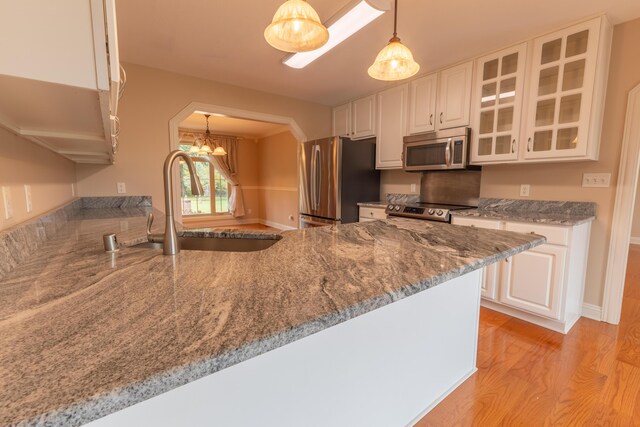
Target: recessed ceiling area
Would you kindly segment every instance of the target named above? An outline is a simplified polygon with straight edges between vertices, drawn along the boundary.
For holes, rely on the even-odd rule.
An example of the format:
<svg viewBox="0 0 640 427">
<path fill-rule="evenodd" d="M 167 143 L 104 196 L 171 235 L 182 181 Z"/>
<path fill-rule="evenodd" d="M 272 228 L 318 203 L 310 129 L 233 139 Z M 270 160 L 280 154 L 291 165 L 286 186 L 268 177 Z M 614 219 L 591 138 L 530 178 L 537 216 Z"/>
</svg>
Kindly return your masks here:
<svg viewBox="0 0 640 427">
<path fill-rule="evenodd" d="M 293 69 L 281 64 L 285 54 L 269 46 L 264 39 L 263 32 L 278 7 L 284 0 L 209 1 L 193 0 L 116 0 L 121 60 L 137 64 L 333 106 L 356 97 L 383 89 L 389 84 L 371 79 L 367 74 L 367 69 L 391 36 L 393 25 L 393 14 L 388 12 L 304 69 Z M 486 53 L 602 13 L 607 13 L 613 25 L 640 17 L 640 0 L 534 0 L 520 1 L 486 0 L 482 2 L 470 2 L 466 0 L 433 1 L 417 0 L 399 0 L 398 35 L 411 50 L 421 67 L 421 75 L 472 57 Z M 323 22 L 327 20 L 348 4 L 350 0 L 309 0 Z"/>
<path fill-rule="evenodd" d="M 288 126 L 274 123 L 251 120 L 216 115 L 212 115 L 209 119 L 209 127 L 211 132 L 215 134 L 229 135 L 242 137 L 250 139 L 258 139 L 284 132 L 289 130 Z M 179 124 L 180 129 L 200 130 L 204 131 L 206 128 L 206 121 L 204 116 L 204 112 L 195 112 Z"/>
</svg>

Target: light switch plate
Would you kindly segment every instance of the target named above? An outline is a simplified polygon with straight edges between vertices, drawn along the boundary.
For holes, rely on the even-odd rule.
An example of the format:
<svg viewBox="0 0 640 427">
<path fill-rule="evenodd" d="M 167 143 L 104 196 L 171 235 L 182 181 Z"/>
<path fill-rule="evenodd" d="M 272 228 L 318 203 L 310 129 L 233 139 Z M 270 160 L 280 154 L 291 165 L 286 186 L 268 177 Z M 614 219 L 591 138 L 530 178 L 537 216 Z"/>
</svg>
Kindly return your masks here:
<svg viewBox="0 0 640 427">
<path fill-rule="evenodd" d="M 611 175 L 610 173 L 584 173 L 583 176 L 582 187 L 588 187 L 605 188 L 610 187 Z"/>
<path fill-rule="evenodd" d="M 126 184 L 123 182 L 118 182 L 117 185 L 117 190 L 118 194 L 125 194 L 126 192 Z"/>
<path fill-rule="evenodd" d="M 13 216 L 13 208 L 11 196 L 11 191 L 9 187 L 3 186 L 2 189 L 2 194 L 4 209 L 4 216 L 6 220 L 11 219 Z"/>
<path fill-rule="evenodd" d="M 27 213 L 31 213 L 33 210 L 32 199 L 31 186 L 25 183 L 24 188 L 25 195 L 26 207 Z"/>
<path fill-rule="evenodd" d="M 411 193 L 415 193 L 416 191 L 416 184 L 411 184 L 410 189 L 411 187 L 410 191 Z"/>
<path fill-rule="evenodd" d="M 529 197 L 530 193 L 530 185 L 526 184 L 522 184 L 520 190 L 520 196 L 523 197 Z"/>
</svg>

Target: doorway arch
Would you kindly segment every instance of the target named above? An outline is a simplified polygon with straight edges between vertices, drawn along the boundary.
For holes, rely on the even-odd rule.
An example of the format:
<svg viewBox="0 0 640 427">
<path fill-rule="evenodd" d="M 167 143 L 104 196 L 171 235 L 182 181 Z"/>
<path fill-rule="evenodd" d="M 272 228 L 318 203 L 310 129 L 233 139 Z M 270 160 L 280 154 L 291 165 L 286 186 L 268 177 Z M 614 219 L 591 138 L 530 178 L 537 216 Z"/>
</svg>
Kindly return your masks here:
<svg viewBox="0 0 640 427">
<path fill-rule="evenodd" d="M 169 146 L 170 151 L 179 149 L 179 124 L 197 111 L 206 111 L 211 113 L 220 114 L 228 117 L 248 120 L 252 120 L 272 123 L 286 125 L 293 136 L 300 143 L 306 141 L 307 137 L 294 119 L 290 117 L 234 108 L 212 104 L 197 102 L 191 102 L 173 117 L 169 122 Z M 182 222 L 182 210 L 180 209 L 179 172 L 175 167 L 172 172 L 173 176 L 173 186 L 172 191 L 175 216 L 178 221 Z"/>
</svg>

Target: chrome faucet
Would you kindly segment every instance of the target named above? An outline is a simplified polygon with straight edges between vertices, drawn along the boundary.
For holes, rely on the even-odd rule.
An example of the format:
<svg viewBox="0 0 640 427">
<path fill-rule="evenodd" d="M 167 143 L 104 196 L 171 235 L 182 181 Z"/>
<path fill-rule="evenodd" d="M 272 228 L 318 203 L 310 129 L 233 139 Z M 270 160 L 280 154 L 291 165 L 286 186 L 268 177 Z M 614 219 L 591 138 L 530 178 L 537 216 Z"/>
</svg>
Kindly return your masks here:
<svg viewBox="0 0 640 427">
<path fill-rule="evenodd" d="M 182 157 L 185 161 L 188 167 L 191 181 L 191 191 L 193 195 L 203 195 L 203 188 L 196 172 L 194 163 L 188 154 L 179 150 L 175 150 L 168 155 L 165 161 L 163 169 L 166 225 L 164 235 L 158 234 L 151 234 L 151 225 L 153 221 L 153 214 L 149 214 L 147 225 L 147 237 L 149 242 L 163 242 L 163 255 L 176 255 L 180 250 L 177 234 L 174 221 L 173 211 L 172 175 L 171 170 L 174 162 L 178 157 Z"/>
</svg>

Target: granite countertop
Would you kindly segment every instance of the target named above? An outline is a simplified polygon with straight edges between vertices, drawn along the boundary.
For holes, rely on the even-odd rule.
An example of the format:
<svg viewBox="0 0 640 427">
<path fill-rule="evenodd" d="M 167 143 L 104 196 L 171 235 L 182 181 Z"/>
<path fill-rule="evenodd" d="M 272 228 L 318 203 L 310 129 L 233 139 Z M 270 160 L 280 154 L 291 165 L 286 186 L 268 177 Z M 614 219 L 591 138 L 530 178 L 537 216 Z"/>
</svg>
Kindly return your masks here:
<svg viewBox="0 0 640 427">
<path fill-rule="evenodd" d="M 477 209 L 460 210 L 451 212 L 451 216 L 483 218 L 517 222 L 539 223 L 543 224 L 573 226 L 594 220 L 596 216 L 596 204 L 589 202 L 575 202 L 528 200 L 498 199 L 481 199 Z"/>
<path fill-rule="evenodd" d="M 184 251 L 173 257 L 162 255 L 160 250 L 125 247 L 114 253 L 103 252 L 101 235 L 116 230 L 120 241 L 130 244 L 144 236 L 147 209 L 121 209 L 116 212 L 96 210 L 71 217 L 50 239 L 40 244 L 36 252 L 0 279 L 0 403 L 0 425 L 79 425 L 98 418 L 441 283 L 481 267 L 543 243 L 544 237 L 397 218 L 386 220 L 283 232 L 281 240 L 264 251 L 243 253 Z M 206 230 L 198 230 L 200 236 L 216 235 Z"/>
<path fill-rule="evenodd" d="M 376 202 L 360 202 L 359 201 L 358 206 L 363 207 L 380 208 L 384 208 L 383 209 L 388 205 L 388 202 L 378 201 L 374 201 Z"/>
</svg>

